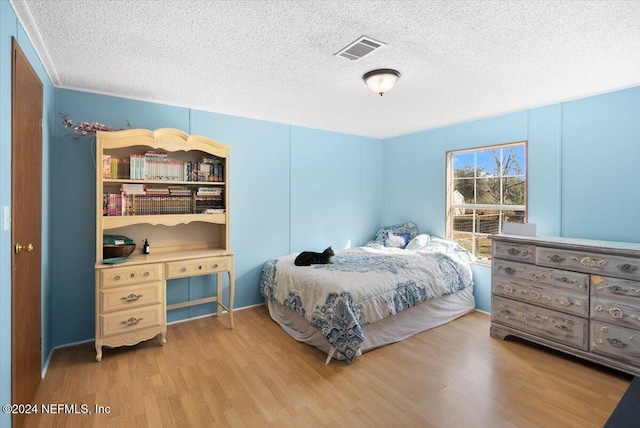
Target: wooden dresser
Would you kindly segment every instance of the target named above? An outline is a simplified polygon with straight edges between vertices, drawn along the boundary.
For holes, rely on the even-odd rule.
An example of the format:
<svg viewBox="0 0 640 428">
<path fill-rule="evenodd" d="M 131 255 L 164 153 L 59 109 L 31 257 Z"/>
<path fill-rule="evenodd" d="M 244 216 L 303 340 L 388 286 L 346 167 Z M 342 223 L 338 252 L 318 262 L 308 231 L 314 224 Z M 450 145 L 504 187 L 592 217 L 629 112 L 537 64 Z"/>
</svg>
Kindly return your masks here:
<svg viewBox="0 0 640 428">
<path fill-rule="evenodd" d="M 640 244 L 551 237 L 535 237 L 515 235 L 492 235 L 492 287 L 491 336 L 502 339 L 512 335 L 635 375 L 640 375 Z"/>
</svg>

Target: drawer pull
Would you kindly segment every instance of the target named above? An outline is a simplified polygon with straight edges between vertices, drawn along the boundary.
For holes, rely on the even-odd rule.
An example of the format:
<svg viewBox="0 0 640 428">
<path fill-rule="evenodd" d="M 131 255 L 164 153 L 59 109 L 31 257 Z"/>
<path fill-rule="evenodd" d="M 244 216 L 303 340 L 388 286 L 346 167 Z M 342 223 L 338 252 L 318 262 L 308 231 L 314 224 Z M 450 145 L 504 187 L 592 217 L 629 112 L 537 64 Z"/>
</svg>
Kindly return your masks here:
<svg viewBox="0 0 640 428">
<path fill-rule="evenodd" d="M 612 346 L 618 348 L 623 348 L 627 346 L 628 345 L 621 340 L 617 338 L 606 338 L 607 342 Z"/>
<path fill-rule="evenodd" d="M 617 285 L 613 285 L 607 287 L 612 293 L 617 294 L 625 294 L 630 290 L 621 287 Z"/>
<path fill-rule="evenodd" d="M 606 265 L 608 263 L 605 261 L 589 257 L 585 257 L 580 260 L 580 262 L 583 266 L 590 267 L 601 267 Z"/>
<path fill-rule="evenodd" d="M 623 312 L 621 309 L 614 307 L 613 307 L 609 309 L 608 312 L 612 317 L 618 319 L 622 319 L 623 317 Z"/>
<path fill-rule="evenodd" d="M 121 277 L 119 276 L 121 275 L 117 275 L 113 278 L 115 281 L 120 280 Z"/>
<path fill-rule="evenodd" d="M 202 270 L 203 266 L 202 265 L 198 265 L 198 270 Z"/>
<path fill-rule="evenodd" d="M 121 324 L 123 324 L 127 326 L 132 326 L 138 324 L 142 319 L 143 321 L 143 317 L 138 318 L 134 317 L 130 317 L 130 318 L 121 322 Z"/>
<path fill-rule="evenodd" d="M 554 255 L 548 257 L 550 261 L 557 263 L 560 263 L 564 261 L 565 259 L 565 258 L 558 255 Z"/>
<path fill-rule="evenodd" d="M 135 273 L 131 273 L 130 276 L 130 278 L 135 278 Z"/>
<path fill-rule="evenodd" d="M 564 283 L 571 283 L 573 284 L 577 282 L 577 280 L 575 279 L 570 279 L 566 277 L 561 277 L 559 278 L 555 278 L 557 282 L 558 281 Z"/>
<path fill-rule="evenodd" d="M 520 254 L 520 250 L 513 248 L 511 248 L 507 251 L 510 255 L 515 256 L 519 254 Z"/>
<path fill-rule="evenodd" d="M 123 300 L 127 302 L 133 302 L 144 296 L 141 294 L 137 295 L 132 293 L 132 294 L 129 295 L 125 297 L 121 297 L 121 300 Z"/>
<path fill-rule="evenodd" d="M 627 273 L 633 273 L 637 271 L 638 270 L 638 266 L 630 265 L 632 264 L 621 264 L 623 265 L 618 265 L 618 267 L 622 272 Z"/>
<path fill-rule="evenodd" d="M 146 271 L 143 275 L 144 277 L 148 277 L 150 274 L 150 272 Z"/>
<path fill-rule="evenodd" d="M 504 269 L 505 273 L 510 274 L 514 274 L 516 271 L 517 270 L 511 267 L 507 267 Z"/>
<path fill-rule="evenodd" d="M 217 263 L 213 265 L 214 270 L 216 267 L 217 269 L 219 265 Z"/>
<path fill-rule="evenodd" d="M 186 272 L 187 268 L 186 267 L 182 267 L 181 272 Z"/>
</svg>

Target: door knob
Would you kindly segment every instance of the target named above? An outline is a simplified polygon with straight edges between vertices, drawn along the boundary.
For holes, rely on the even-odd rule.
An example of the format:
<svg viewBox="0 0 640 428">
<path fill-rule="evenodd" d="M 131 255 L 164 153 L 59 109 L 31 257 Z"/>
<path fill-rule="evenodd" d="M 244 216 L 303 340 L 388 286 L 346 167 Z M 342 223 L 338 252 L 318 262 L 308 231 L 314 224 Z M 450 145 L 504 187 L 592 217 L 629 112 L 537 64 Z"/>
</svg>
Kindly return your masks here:
<svg viewBox="0 0 640 428">
<path fill-rule="evenodd" d="M 26 244 L 28 245 L 23 245 L 19 243 L 16 243 L 15 248 L 15 250 L 16 254 L 20 254 L 19 253 L 24 251 L 28 252 L 32 252 L 34 248 L 33 244 L 32 243 Z"/>
</svg>

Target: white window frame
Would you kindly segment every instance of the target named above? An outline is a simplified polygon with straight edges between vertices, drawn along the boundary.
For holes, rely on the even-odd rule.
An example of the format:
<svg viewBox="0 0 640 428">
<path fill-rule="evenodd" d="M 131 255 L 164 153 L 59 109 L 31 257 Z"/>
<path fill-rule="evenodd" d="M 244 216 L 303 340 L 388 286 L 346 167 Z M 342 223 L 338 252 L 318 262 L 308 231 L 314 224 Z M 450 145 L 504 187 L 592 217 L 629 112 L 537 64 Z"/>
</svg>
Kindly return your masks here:
<svg viewBox="0 0 640 428">
<path fill-rule="evenodd" d="M 502 218 L 503 211 L 524 211 L 524 221 L 527 222 L 528 210 L 528 148 L 527 141 L 519 141 L 515 142 L 458 150 L 446 151 L 446 189 L 445 196 L 446 200 L 445 204 L 446 212 L 446 239 L 454 242 L 454 215 L 456 209 L 462 209 L 471 210 L 473 215 L 476 216 L 476 210 L 494 210 L 499 212 L 500 219 L 498 223 L 498 233 L 502 232 Z M 452 164 L 454 155 L 466 153 L 474 153 L 474 180 L 481 178 L 477 173 L 477 157 L 475 153 L 490 150 L 494 150 L 507 148 L 517 146 L 524 146 L 524 161 L 525 201 L 524 205 L 494 204 L 455 203 L 454 198 L 454 169 Z M 489 236 L 491 234 L 476 232 L 476 221 L 472 221 L 472 231 L 469 233 L 472 238 Z M 478 257 L 478 262 L 482 264 L 490 264 L 490 257 Z M 476 255 L 476 248 L 475 244 L 478 239 L 473 239 L 472 252 Z M 502 168 L 500 168 L 500 172 L 497 178 L 503 178 L 502 173 Z M 500 185 L 502 186 L 504 180 L 500 179 Z M 501 188 L 501 199 L 503 193 Z M 476 188 L 474 185 L 474 193 Z"/>
</svg>

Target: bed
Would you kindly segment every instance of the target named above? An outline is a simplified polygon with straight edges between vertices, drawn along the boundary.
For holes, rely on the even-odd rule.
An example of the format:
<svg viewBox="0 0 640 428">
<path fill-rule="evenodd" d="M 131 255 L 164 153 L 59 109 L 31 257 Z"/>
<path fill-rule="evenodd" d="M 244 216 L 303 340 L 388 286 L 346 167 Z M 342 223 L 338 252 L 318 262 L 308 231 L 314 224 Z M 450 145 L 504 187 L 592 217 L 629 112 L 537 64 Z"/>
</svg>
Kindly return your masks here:
<svg viewBox="0 0 640 428">
<path fill-rule="evenodd" d="M 286 332 L 297 340 L 316 347 L 327 353 L 327 365 L 332 358 L 351 360 L 369 350 L 399 341 L 418 333 L 446 323 L 474 310 L 473 283 L 470 265 L 474 258 L 456 243 L 418 233 L 412 222 L 378 230 L 375 239 L 364 246 L 336 251 L 331 263 L 306 266 L 295 266 L 294 261 L 298 252 L 265 263 L 261 274 L 260 289 L 271 316 Z"/>
</svg>

